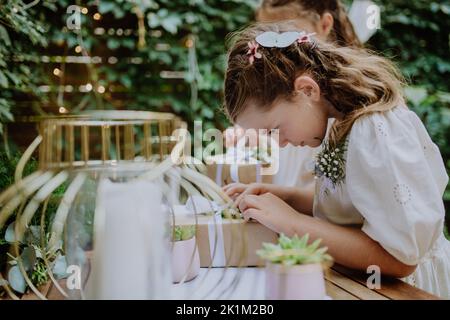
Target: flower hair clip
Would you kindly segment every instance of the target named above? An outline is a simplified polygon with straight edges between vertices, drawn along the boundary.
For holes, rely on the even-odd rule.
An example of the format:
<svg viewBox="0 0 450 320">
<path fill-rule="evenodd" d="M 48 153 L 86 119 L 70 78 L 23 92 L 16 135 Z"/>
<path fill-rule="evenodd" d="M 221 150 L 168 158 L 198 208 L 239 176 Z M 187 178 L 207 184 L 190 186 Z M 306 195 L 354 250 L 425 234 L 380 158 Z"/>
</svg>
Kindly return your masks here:
<svg viewBox="0 0 450 320">
<path fill-rule="evenodd" d="M 248 55 L 250 64 L 253 64 L 254 60 L 262 58 L 262 57 L 261 53 L 257 51 L 259 46 L 259 44 L 254 41 L 248 42 L 248 44 L 249 48 L 247 52 L 247 57 Z"/>
<path fill-rule="evenodd" d="M 314 43 L 315 45 L 315 41 L 313 41 L 312 36 L 316 34 L 317 33 L 311 33 L 307 34 L 306 32 L 302 32 L 302 33 L 297 40 L 297 41 L 299 44 L 306 43 Z"/>
</svg>

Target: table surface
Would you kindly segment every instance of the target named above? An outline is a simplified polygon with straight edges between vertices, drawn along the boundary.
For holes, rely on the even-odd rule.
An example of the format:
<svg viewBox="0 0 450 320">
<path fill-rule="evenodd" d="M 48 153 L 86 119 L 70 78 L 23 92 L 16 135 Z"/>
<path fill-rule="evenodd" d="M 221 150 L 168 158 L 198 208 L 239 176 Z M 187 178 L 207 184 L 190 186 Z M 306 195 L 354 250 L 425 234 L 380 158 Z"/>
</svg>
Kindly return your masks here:
<svg viewBox="0 0 450 320">
<path fill-rule="evenodd" d="M 170 295 L 175 299 L 203 299 L 224 300 L 228 299 L 239 300 L 265 300 L 265 277 L 264 268 L 248 267 L 246 268 L 201 268 L 198 276 L 191 281 L 180 284 L 174 284 Z M 346 269 L 340 266 L 336 265 L 325 274 L 327 295 L 334 300 L 383 300 L 438 299 L 440 298 L 410 285 L 398 279 L 382 278 L 380 289 L 369 289 L 366 285 L 367 275 Z M 50 300 L 64 298 L 54 286 L 49 286 L 45 293 Z M 30 294 L 23 297 L 23 299 L 36 299 L 36 295 Z M 64 281 L 59 282 L 64 287 Z"/>
<path fill-rule="evenodd" d="M 178 286 L 176 290 L 176 298 L 183 299 L 191 298 L 198 299 L 231 299 L 242 300 L 265 299 L 264 291 L 265 277 L 264 268 L 212 268 L 210 269 L 202 268 L 198 277 L 191 281 Z M 414 287 L 398 279 L 386 278 L 381 278 L 380 289 L 368 289 L 366 282 L 368 276 L 339 266 L 335 266 L 327 271 L 325 275 L 327 295 L 334 300 L 406 300 L 417 299 L 434 300 L 440 298 L 429 293 Z"/>
</svg>

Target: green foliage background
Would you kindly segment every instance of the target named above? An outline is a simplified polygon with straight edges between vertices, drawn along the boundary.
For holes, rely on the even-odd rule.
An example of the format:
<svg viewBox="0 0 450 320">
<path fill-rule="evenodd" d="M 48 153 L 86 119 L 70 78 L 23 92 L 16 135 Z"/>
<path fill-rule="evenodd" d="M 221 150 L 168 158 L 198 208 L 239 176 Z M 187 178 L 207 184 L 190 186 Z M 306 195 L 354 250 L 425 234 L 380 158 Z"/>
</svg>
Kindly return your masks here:
<svg viewBox="0 0 450 320">
<path fill-rule="evenodd" d="M 24 9 L 27 5 L 21 0 L 0 0 L 0 123 L 11 121 L 13 115 L 41 115 L 52 112 L 63 106 L 70 112 L 101 108 L 158 110 L 174 112 L 182 116 L 191 125 L 195 119 L 203 119 L 205 128 L 213 126 L 223 128 L 228 124 L 219 109 L 222 98 L 221 92 L 225 62 L 225 50 L 224 39 L 226 34 L 241 27 L 253 19 L 253 11 L 259 0 L 145 0 L 141 1 L 121 0 L 81 1 L 69 0 L 37 1 L 34 6 Z M 410 80 L 410 86 L 406 91 L 410 105 L 421 117 L 435 142 L 439 145 L 448 169 L 450 168 L 450 81 L 450 51 L 449 47 L 450 13 L 450 1 L 405 0 L 375 0 L 381 7 L 381 28 L 367 45 L 398 61 L 403 72 Z M 54 56 L 82 55 L 73 51 L 81 43 L 89 56 L 117 56 L 117 63 L 88 64 L 75 69 Z M 66 85 L 81 78 L 93 84 L 94 90 L 88 93 L 74 92 L 61 97 L 57 89 L 62 79 L 51 74 L 54 67 L 66 67 Z M 88 8 L 88 13 L 81 15 L 81 34 L 67 29 L 66 22 L 70 16 L 66 10 L 73 3 Z M 138 33 L 139 13 L 141 13 L 146 31 L 144 45 L 139 45 Z M 181 79 L 162 79 L 161 71 L 185 72 Z M 137 32 L 128 35 L 109 33 L 109 28 L 130 28 Z M 128 57 L 141 58 L 142 64 L 130 63 Z M 50 92 L 39 91 L 39 85 L 50 85 Z M 96 27 L 105 27 L 105 33 L 101 35 L 94 33 Z M 189 48 L 188 41 L 194 41 L 196 57 Z M 101 95 L 95 89 L 103 85 L 107 92 Z M 95 11 L 102 15 L 100 22 L 93 19 Z M 448 205 L 450 199 L 450 190 L 444 195 Z M 44 55 L 49 58 L 45 61 L 40 58 Z"/>
</svg>

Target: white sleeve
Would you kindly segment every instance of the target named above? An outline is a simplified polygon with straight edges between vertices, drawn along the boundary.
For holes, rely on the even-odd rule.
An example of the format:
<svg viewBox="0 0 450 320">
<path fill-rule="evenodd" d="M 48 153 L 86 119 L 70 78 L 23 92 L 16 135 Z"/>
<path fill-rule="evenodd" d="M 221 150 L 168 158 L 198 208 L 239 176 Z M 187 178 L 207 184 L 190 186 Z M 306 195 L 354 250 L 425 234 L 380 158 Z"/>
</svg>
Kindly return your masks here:
<svg viewBox="0 0 450 320">
<path fill-rule="evenodd" d="M 420 127 L 417 122 L 411 119 L 411 111 L 397 108 L 391 111 L 370 115 L 356 121 L 351 130 L 347 148 L 346 181 L 350 198 L 354 206 L 364 218 L 362 230 L 398 260 L 409 265 L 416 265 L 431 248 L 443 231 L 445 211 L 442 200 L 443 190 L 448 180 L 441 155 L 431 161 L 426 155 L 423 136 L 425 133 L 429 137 L 424 128 Z M 437 176 L 442 177 L 436 182 Z"/>
</svg>

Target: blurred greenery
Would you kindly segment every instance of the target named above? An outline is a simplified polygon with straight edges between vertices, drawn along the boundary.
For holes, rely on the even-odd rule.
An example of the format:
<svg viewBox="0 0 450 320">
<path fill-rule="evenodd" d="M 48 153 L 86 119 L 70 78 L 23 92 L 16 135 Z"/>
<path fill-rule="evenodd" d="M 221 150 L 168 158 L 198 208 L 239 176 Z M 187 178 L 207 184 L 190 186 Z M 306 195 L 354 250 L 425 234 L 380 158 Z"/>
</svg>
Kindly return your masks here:
<svg viewBox="0 0 450 320">
<path fill-rule="evenodd" d="M 23 75 L 20 86 L 11 81 L 0 81 L 3 90 L 0 94 L 0 109 L 6 113 L 2 120 L 8 119 L 6 111 L 11 110 L 15 114 L 29 113 L 29 109 L 15 108 L 18 95 L 24 94 L 38 98 L 42 105 L 63 107 L 72 112 L 91 108 L 118 108 L 171 111 L 180 115 L 191 124 L 195 119 L 204 120 L 206 128 L 225 125 L 226 121 L 222 113 L 218 112 L 221 101 L 221 92 L 225 62 L 225 52 L 224 39 L 227 34 L 247 23 L 252 16 L 257 0 L 223 0 L 209 1 L 199 0 L 177 1 L 161 0 L 132 1 L 118 0 L 77 2 L 88 9 L 88 14 L 81 14 L 81 31 L 77 32 L 67 29 L 66 20 L 72 17 L 65 9 L 76 1 L 63 0 L 40 3 L 26 11 L 13 12 L 13 7 L 23 7 L 23 1 L 12 0 L 0 8 L 0 16 L 17 22 L 13 25 L 0 18 L 1 26 L 0 33 L 8 36 L 9 44 L 1 50 L 7 50 L 0 58 L 0 80 L 7 71 L 8 64 L 18 56 L 25 62 L 16 65 L 31 69 L 36 78 L 30 79 L 19 70 L 10 70 L 7 74 Z M 95 88 L 88 93 L 77 93 L 75 88 L 70 100 L 61 101 L 57 89 L 62 80 L 52 74 L 53 67 L 62 67 L 63 61 L 57 59 L 55 52 L 62 56 L 82 56 L 74 50 L 78 45 L 82 46 L 90 56 L 114 57 L 109 63 L 91 64 L 77 77 L 85 76 Z M 145 29 L 145 44 L 139 38 L 139 19 L 140 15 Z M 36 83 L 49 85 L 51 90 L 46 94 L 31 85 Z M 179 72 L 175 78 L 164 78 L 160 76 L 163 71 Z M 35 113 L 44 114 L 46 110 L 33 102 L 31 107 Z M 95 90 L 99 86 L 106 87 L 106 93 L 101 95 Z M 93 15 L 98 12 L 102 16 L 100 21 L 94 20 Z M 96 34 L 95 30 L 100 27 L 104 28 L 104 34 Z M 19 22 L 25 16 L 27 23 L 21 28 Z M 133 33 L 125 35 L 124 30 L 132 27 Z M 43 63 L 42 59 L 35 59 L 44 55 L 49 62 Z M 114 100 L 110 95 L 121 96 Z"/>
<path fill-rule="evenodd" d="M 222 84 L 225 65 L 225 35 L 251 21 L 258 0 L 145 0 L 141 1 L 123 0 L 94 0 L 88 1 L 70 0 L 34 1 L 32 6 L 19 0 L 0 0 L 0 36 L 2 40 L 0 47 L 0 123 L 11 120 L 12 115 L 46 114 L 63 107 L 69 112 L 99 108 L 158 110 L 173 112 L 180 115 L 192 126 L 194 120 L 203 119 L 205 129 L 211 127 L 224 128 L 228 123 L 219 109 L 222 99 Z M 369 41 L 368 46 L 395 60 L 411 83 L 406 92 L 410 106 L 421 117 L 433 139 L 439 146 L 448 170 L 450 170 L 450 92 L 450 51 L 449 47 L 450 1 L 410 0 L 374 0 L 381 7 L 381 28 Z M 67 28 L 67 21 L 74 17 L 66 10 L 73 3 L 87 9 L 86 14 L 81 14 L 81 30 L 77 32 Z M 101 57 L 103 62 L 84 64 L 82 68 L 72 69 L 74 64 L 64 62 L 64 56 L 80 56 L 84 54 Z M 80 84 L 81 79 L 94 85 L 90 92 L 78 92 L 78 85 L 73 85 L 73 92 L 62 94 L 58 85 Z M 450 202 L 450 188 L 445 194 L 447 209 Z M 50 86 L 50 92 L 39 90 L 41 84 Z M 54 68 L 60 68 L 62 75 L 53 74 Z M 96 13 L 100 15 L 98 21 L 94 18 Z M 77 51 L 79 45 L 83 48 L 83 52 Z M 106 88 L 103 94 L 99 87 Z M 96 32 L 102 27 L 104 32 Z"/>
</svg>

